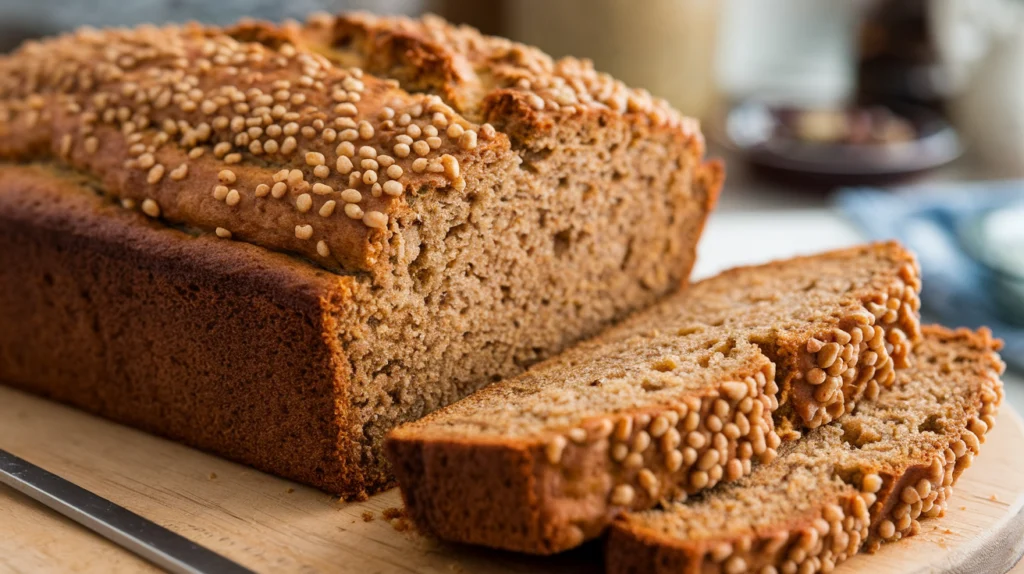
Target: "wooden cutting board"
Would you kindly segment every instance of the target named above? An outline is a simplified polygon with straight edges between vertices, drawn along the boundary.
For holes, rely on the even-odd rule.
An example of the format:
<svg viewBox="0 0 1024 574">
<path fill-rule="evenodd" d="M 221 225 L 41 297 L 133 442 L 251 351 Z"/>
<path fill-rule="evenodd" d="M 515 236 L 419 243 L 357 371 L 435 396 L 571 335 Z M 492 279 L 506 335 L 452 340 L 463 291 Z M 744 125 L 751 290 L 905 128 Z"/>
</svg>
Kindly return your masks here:
<svg viewBox="0 0 1024 574">
<path fill-rule="evenodd" d="M 601 570 L 599 542 L 549 559 L 440 543 L 402 528 L 402 520 L 385 520 L 383 511 L 401 506 L 396 489 L 359 503 L 343 503 L 323 493 L 8 388 L 0 387 L 0 446 L 259 572 L 459 573 L 492 572 L 505 573 L 592 572 Z M 920 572 L 986 573 L 1007 571 L 1024 551 L 1024 423 L 1007 405 L 972 468 L 966 471 L 957 486 L 946 517 L 925 522 L 921 535 L 885 547 L 875 555 L 860 555 L 841 565 L 836 572 L 869 572 L 873 574 Z M 154 570 L 149 564 L 10 489 L 0 486 L 0 572 L 133 572 Z"/>
</svg>

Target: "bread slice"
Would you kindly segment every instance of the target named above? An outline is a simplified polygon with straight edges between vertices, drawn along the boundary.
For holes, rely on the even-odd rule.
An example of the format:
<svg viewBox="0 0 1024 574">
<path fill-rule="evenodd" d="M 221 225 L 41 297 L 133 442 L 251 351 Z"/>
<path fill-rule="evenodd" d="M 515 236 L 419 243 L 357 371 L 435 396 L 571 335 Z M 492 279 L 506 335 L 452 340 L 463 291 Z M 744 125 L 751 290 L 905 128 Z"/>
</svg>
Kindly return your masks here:
<svg viewBox="0 0 1024 574">
<path fill-rule="evenodd" d="M 810 432 L 801 440 L 783 445 L 778 459 L 736 482 L 708 491 L 695 500 L 665 504 L 662 509 L 623 514 L 614 524 L 607 542 L 607 571 L 614 573 L 639 572 L 759 572 L 766 573 L 825 572 L 862 549 L 873 550 L 880 544 L 918 533 L 920 519 L 942 515 L 957 478 L 970 464 L 993 421 L 1003 391 L 998 377 L 1004 367 L 995 351 L 1000 347 L 987 330 L 954 332 L 940 327 L 925 327 L 923 341 L 915 347 L 915 367 L 898 373 L 896 384 L 873 403 L 862 403 L 854 412 Z"/>
<path fill-rule="evenodd" d="M 693 493 L 749 473 L 753 459 L 769 462 L 780 442 L 771 415 L 777 411 L 788 434 L 796 427 L 818 425 L 840 415 L 894 380 L 893 368 L 906 365 L 908 342 L 919 338 L 917 269 L 913 256 L 895 243 L 882 243 L 729 271 L 700 283 L 595 338 L 537 366 L 521 376 L 500 382 L 446 409 L 395 430 L 386 445 L 408 509 L 419 525 L 445 539 L 535 553 L 556 553 L 599 535 L 614 515 L 624 509 L 650 508 L 661 498 L 683 492 Z"/>
</svg>

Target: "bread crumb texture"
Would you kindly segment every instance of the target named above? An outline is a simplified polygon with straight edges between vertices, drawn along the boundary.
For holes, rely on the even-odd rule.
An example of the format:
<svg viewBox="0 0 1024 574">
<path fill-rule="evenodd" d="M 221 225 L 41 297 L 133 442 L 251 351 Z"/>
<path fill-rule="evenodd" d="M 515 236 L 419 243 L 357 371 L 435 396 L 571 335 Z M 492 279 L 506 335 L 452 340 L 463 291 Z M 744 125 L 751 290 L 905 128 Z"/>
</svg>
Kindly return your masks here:
<svg viewBox="0 0 1024 574">
<path fill-rule="evenodd" d="M 663 498 L 695 493 L 750 474 L 753 465 L 773 461 L 783 438 L 796 438 L 803 429 L 819 427 L 872 400 L 895 381 L 897 368 L 908 367 L 910 346 L 920 338 L 917 263 L 912 255 L 895 243 L 881 243 L 728 271 L 699 283 L 589 341 L 419 421 L 395 429 L 388 449 L 413 518 L 443 538 L 536 553 L 557 552 L 599 535 L 614 515 L 623 510 L 649 508 Z"/>
<path fill-rule="evenodd" d="M 916 365 L 898 373 L 893 388 L 883 391 L 875 402 L 861 402 L 854 411 L 813 430 L 799 441 L 784 444 L 775 462 L 755 468 L 750 475 L 692 498 L 678 497 L 653 510 L 623 514 L 614 524 L 606 546 L 608 572 L 826 572 L 860 551 L 874 551 L 881 544 L 919 533 L 922 519 L 943 515 L 957 479 L 971 464 L 993 423 L 1003 392 L 999 377 L 1004 367 L 996 352 L 1000 345 L 986 330 L 974 332 L 926 326 L 923 340 L 915 347 Z"/>
<path fill-rule="evenodd" d="M 0 59 L 0 248 L 7 273 L 0 277 L 0 320 L 27 327 L 0 334 L 0 377 L 19 386 L 348 497 L 363 496 L 393 481 L 381 447 L 389 429 L 442 407 L 493 381 L 514 375 L 677 289 L 689 276 L 702 227 L 723 180 L 720 164 L 704 161 L 704 143 L 697 124 L 641 90 L 631 89 L 575 58 L 554 60 L 535 49 L 438 20 L 319 14 L 302 24 L 245 21 L 224 29 L 191 24 L 104 30 L 88 29 L 29 43 Z M 126 357 L 127 369 L 105 360 L 97 349 Z"/>
</svg>

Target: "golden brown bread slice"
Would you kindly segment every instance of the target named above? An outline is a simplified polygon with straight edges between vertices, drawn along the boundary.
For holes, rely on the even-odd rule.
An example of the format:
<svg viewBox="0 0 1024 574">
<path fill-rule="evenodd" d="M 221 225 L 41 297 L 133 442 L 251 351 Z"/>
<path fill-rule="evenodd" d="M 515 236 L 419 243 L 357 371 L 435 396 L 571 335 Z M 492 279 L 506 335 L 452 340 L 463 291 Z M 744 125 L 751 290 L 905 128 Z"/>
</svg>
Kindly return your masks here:
<svg viewBox="0 0 1024 574">
<path fill-rule="evenodd" d="M 865 397 L 872 398 L 894 379 L 894 367 L 905 367 L 909 342 L 919 337 L 917 292 L 920 286 L 914 257 L 895 243 L 882 243 L 732 270 L 700 283 L 593 339 L 535 367 L 523 375 L 497 383 L 452 406 L 392 432 L 386 445 L 408 509 L 418 524 L 445 539 L 537 553 L 559 552 L 598 535 L 620 510 L 650 508 L 661 498 L 681 492 L 693 493 L 749 473 L 753 459 L 771 460 L 780 441 L 771 415 L 782 420 L 782 432 L 792 434 L 792 427 L 816 426 L 844 413 Z"/>
<path fill-rule="evenodd" d="M 862 550 L 918 533 L 921 519 L 943 514 L 958 476 L 970 465 L 993 422 L 1003 391 L 998 377 L 1004 367 L 995 351 L 1001 346 L 986 329 L 976 332 L 925 326 L 923 340 L 914 348 L 915 366 L 898 373 L 895 385 L 872 403 L 861 403 L 855 411 L 810 432 L 798 441 L 784 444 L 775 462 L 755 468 L 752 474 L 730 484 L 724 484 L 693 499 L 668 503 L 656 510 L 626 513 L 613 523 L 606 547 L 608 573 L 759 572 L 763 574 L 830 571 L 835 565 Z"/>
</svg>

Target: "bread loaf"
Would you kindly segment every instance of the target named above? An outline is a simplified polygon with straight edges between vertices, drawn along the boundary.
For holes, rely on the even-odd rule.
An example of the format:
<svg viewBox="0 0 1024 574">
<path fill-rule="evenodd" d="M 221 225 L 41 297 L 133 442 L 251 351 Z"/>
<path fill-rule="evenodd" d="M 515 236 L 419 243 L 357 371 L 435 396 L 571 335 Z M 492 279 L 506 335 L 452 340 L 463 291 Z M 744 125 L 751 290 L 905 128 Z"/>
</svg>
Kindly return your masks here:
<svg viewBox="0 0 1024 574">
<path fill-rule="evenodd" d="M 795 436 L 801 428 L 819 426 L 874 397 L 895 379 L 894 369 L 908 365 L 909 345 L 919 338 L 917 265 L 912 255 L 895 243 L 882 243 L 732 270 L 699 283 L 594 338 L 530 369 L 525 374 L 497 383 L 449 407 L 391 432 L 388 448 L 408 511 L 421 527 L 445 539 L 534 553 L 557 553 L 601 534 L 611 519 L 622 510 L 649 508 L 665 497 L 696 492 L 750 473 L 753 463 L 771 461 L 782 438 Z"/>
<path fill-rule="evenodd" d="M 380 449 L 386 432 L 524 368 L 675 290 L 688 276 L 706 216 L 715 203 L 722 177 L 720 165 L 703 163 L 704 145 L 697 124 L 646 94 L 599 74 L 584 60 L 553 60 L 534 49 L 431 19 L 317 15 L 304 25 L 246 22 L 224 29 L 195 25 L 80 31 L 25 45 L 0 61 L 0 321 L 0 380 L 339 494 L 355 497 L 391 483 Z"/>
<path fill-rule="evenodd" d="M 995 351 L 1000 347 L 987 330 L 954 332 L 940 327 L 925 327 L 923 340 L 915 349 L 915 367 L 898 373 L 895 385 L 872 403 L 862 403 L 851 413 L 808 433 L 801 440 L 781 446 L 778 459 L 732 484 L 725 484 L 691 500 L 669 503 L 660 509 L 626 514 L 615 522 L 607 541 L 607 571 L 611 573 L 723 572 L 727 573 L 826 572 L 856 553 L 918 532 L 923 519 L 943 514 L 957 479 L 971 463 L 992 424 L 1003 392 L 998 377 L 1004 367 Z"/>
</svg>

